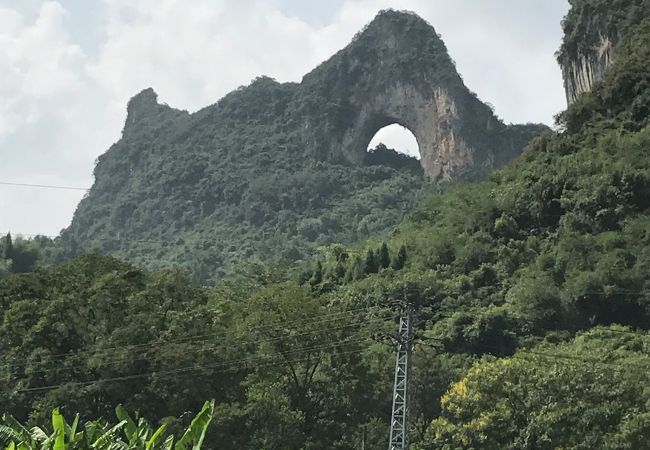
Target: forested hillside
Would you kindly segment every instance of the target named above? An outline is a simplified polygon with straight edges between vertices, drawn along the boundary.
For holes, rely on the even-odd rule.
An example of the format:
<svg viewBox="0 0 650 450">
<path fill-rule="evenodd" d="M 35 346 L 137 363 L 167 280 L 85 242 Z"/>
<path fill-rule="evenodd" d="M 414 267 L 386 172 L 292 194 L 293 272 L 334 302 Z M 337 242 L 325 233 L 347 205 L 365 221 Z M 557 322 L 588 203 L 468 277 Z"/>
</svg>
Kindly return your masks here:
<svg viewBox="0 0 650 450">
<path fill-rule="evenodd" d="M 101 253 L 79 256 L 70 262 L 0 279 L 0 361 L 0 406 L 18 419 L 43 424 L 57 405 L 68 418 L 78 411 L 84 419 L 112 416 L 116 403 L 161 422 L 201 408 L 206 399 L 215 398 L 215 416 L 203 446 L 217 449 L 384 449 L 388 440 L 394 358 L 395 304 L 414 305 L 416 342 L 413 352 L 411 435 L 412 449 L 650 449 L 650 246 L 650 16 L 629 22 L 614 50 L 614 58 L 602 77 L 558 117 L 559 132 L 548 132 L 536 138 L 514 162 L 480 182 L 457 182 L 429 187 L 418 204 L 391 232 L 354 243 L 326 245 L 317 257 L 294 266 L 247 264 L 237 275 L 210 286 L 199 285 L 178 268 L 150 273 Z M 589 14 L 629 17 L 643 2 L 625 2 L 627 15 L 603 2 L 580 0 L 581 21 L 589 22 Z"/>
<path fill-rule="evenodd" d="M 305 76 L 301 83 L 281 83 L 264 76 L 222 98 L 219 102 L 192 114 L 158 103 L 156 92 L 148 88 L 131 99 L 121 139 L 97 160 L 94 185 L 78 207 L 71 224 L 56 241 L 54 248 L 45 253 L 44 263 L 59 262 L 87 251 L 97 250 L 153 270 L 174 265 L 183 267 L 204 283 L 234 273 L 247 261 L 296 261 L 312 257 L 318 247 L 336 242 L 349 243 L 390 230 L 416 205 L 426 181 L 416 161 L 405 163 L 405 157 L 383 147 L 369 155 L 365 151 L 374 133 L 383 126 L 404 120 L 421 110 L 404 95 L 419 95 L 430 110 L 436 105 L 435 95 L 441 95 L 430 129 L 458 131 L 439 146 L 449 150 L 426 167 L 442 176 L 475 177 L 508 161 L 545 127 L 538 125 L 506 126 L 464 85 L 444 45 L 432 26 L 414 14 L 389 10 L 382 12 L 345 48 Z M 429 84 L 437 82 L 450 86 L 439 94 Z M 363 140 L 344 143 L 346 136 L 359 132 Z M 399 115 L 390 109 L 408 110 Z M 399 93 L 386 97 L 394 89 Z"/>
</svg>

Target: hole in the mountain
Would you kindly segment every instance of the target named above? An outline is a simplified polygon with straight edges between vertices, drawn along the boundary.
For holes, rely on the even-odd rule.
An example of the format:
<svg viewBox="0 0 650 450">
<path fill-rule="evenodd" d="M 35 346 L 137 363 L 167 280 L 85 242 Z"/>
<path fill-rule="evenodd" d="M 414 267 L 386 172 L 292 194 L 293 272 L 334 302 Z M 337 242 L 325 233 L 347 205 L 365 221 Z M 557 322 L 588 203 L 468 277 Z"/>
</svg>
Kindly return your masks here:
<svg viewBox="0 0 650 450">
<path fill-rule="evenodd" d="M 420 159 L 419 147 L 416 138 L 412 132 L 405 127 L 395 123 L 384 127 L 377 131 L 368 145 L 367 152 L 372 152 L 378 145 L 382 144 L 389 149 L 392 149 L 398 152 L 417 159 Z"/>
<path fill-rule="evenodd" d="M 419 173 L 422 169 L 419 161 L 420 157 L 419 148 L 416 138 L 412 132 L 404 126 L 394 123 L 394 124 L 386 126 L 377 131 L 367 147 L 366 162 L 371 165 L 387 165 L 399 169 L 408 168 Z"/>
</svg>

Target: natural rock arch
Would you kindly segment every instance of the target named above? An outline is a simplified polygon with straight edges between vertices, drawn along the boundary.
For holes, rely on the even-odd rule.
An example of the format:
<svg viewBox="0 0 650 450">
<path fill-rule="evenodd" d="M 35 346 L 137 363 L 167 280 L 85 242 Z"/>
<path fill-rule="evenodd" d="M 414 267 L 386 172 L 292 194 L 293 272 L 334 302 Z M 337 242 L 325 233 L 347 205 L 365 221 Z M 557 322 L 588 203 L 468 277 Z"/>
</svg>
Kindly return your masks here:
<svg viewBox="0 0 650 450">
<path fill-rule="evenodd" d="M 416 138 L 420 155 L 420 160 L 426 174 L 431 177 L 450 174 L 459 168 L 474 163 L 472 152 L 461 138 L 457 139 L 455 135 L 460 135 L 460 128 L 453 123 L 457 120 L 456 106 L 443 91 L 434 92 L 433 98 L 426 98 L 412 86 L 399 84 L 361 105 L 359 115 L 349 126 L 341 137 L 340 145 L 348 159 L 357 162 L 364 156 L 359 150 L 365 149 L 373 137 L 381 128 L 396 123 L 408 129 Z"/>
<path fill-rule="evenodd" d="M 367 152 L 371 152 L 377 148 L 377 146 L 382 145 L 397 152 L 409 157 L 413 157 L 418 160 L 420 160 L 419 145 L 415 136 L 411 130 L 395 122 L 381 128 L 374 134 L 367 147 Z"/>
<path fill-rule="evenodd" d="M 306 147 L 316 155 L 356 163 L 362 162 L 367 145 L 377 131 L 395 122 L 409 129 L 418 141 L 422 166 L 426 175 L 433 178 L 449 178 L 460 173 L 481 171 L 504 164 L 515 156 L 530 139 L 544 128 L 540 126 L 506 126 L 493 114 L 492 110 L 465 87 L 442 41 L 430 24 L 414 14 L 388 10 L 382 12 L 345 48 L 305 76 L 300 86 L 302 102 L 303 131 Z"/>
</svg>

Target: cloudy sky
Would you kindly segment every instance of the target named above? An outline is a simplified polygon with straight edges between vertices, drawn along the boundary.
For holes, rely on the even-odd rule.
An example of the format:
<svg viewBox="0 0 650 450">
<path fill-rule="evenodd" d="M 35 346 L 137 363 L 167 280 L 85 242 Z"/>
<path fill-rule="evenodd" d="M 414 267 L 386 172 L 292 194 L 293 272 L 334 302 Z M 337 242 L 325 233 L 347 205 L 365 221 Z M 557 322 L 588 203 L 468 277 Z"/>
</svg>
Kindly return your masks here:
<svg viewBox="0 0 650 450">
<path fill-rule="evenodd" d="M 84 191 L 11 186 L 1 183 L 22 183 L 85 188 L 92 185 L 94 160 L 119 138 L 129 98 L 147 86 L 155 88 L 161 102 L 192 112 L 217 101 L 221 96 L 263 74 L 284 81 L 299 81 L 302 75 L 348 43 L 355 33 L 381 9 L 389 7 L 414 11 L 429 21 L 443 38 L 468 87 L 494 106 L 497 114 L 507 122 L 541 122 L 552 124 L 552 116 L 565 107 L 560 71 L 553 56 L 561 40 L 560 21 L 568 9 L 566 0 L 115 0 L 0 0 L 0 232 L 54 235 L 67 226 Z M 380 136 L 387 144 L 413 146 L 393 128 Z"/>
</svg>

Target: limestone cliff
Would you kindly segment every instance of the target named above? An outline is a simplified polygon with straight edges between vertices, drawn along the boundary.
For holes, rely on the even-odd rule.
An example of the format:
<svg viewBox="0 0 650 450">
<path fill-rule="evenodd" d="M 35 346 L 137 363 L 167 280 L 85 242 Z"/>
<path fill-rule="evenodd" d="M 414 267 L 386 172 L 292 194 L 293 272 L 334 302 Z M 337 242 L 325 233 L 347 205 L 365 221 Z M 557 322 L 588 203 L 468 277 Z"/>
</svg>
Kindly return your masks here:
<svg viewBox="0 0 650 450">
<path fill-rule="evenodd" d="M 580 94 L 589 91 L 595 83 L 602 79 L 605 72 L 615 58 L 616 48 L 618 44 L 633 27 L 650 14 L 650 0 L 570 0 L 571 9 L 562 23 L 564 34 L 563 42 L 557 56 L 562 72 L 567 103 L 572 104 Z"/>
<path fill-rule="evenodd" d="M 533 135 L 542 131 L 540 127 L 508 127 L 499 120 L 488 106 L 483 103 L 464 85 L 444 44 L 432 26 L 415 14 L 387 10 L 381 12 L 349 45 L 306 76 L 300 86 L 302 97 L 310 100 L 301 107 L 306 146 L 315 154 L 343 157 L 358 165 L 363 159 L 367 145 L 378 130 L 387 125 L 397 123 L 409 129 L 416 137 L 420 150 L 422 165 L 426 175 L 432 178 L 450 178 L 463 172 L 482 171 L 502 165 L 516 155 Z"/>
<path fill-rule="evenodd" d="M 573 103 L 580 94 L 586 92 L 590 91 L 594 83 L 601 80 L 612 59 L 613 38 L 609 36 L 600 36 L 600 42 L 590 50 L 578 53 L 572 57 L 563 59 L 561 63 L 565 92 L 567 100 L 567 105 Z"/>
</svg>

